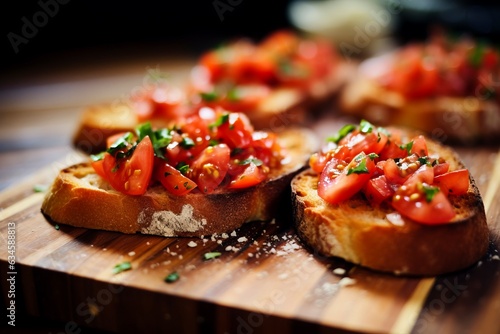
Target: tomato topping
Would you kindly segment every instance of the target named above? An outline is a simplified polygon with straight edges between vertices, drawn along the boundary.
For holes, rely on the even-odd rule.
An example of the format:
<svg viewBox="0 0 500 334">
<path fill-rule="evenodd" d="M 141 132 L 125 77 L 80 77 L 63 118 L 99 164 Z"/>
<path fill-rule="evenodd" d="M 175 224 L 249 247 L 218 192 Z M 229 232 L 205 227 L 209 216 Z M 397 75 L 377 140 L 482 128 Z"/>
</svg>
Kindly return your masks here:
<svg viewBox="0 0 500 334">
<path fill-rule="evenodd" d="M 263 131 L 255 132 L 246 115 L 237 113 L 231 113 L 202 106 L 197 113 L 186 117 L 170 128 L 153 129 L 150 123 L 145 123 L 138 126 L 135 134 L 129 132 L 109 137 L 107 151 L 93 157 L 92 165 L 96 173 L 108 181 L 113 188 L 126 194 L 135 195 L 143 194 L 151 183 L 159 182 L 172 194 L 181 196 L 193 191 L 211 193 L 220 188 L 239 189 L 254 186 L 265 180 L 271 168 L 280 168 L 285 154 L 278 141 L 277 135 Z"/>
<path fill-rule="evenodd" d="M 349 163 L 339 159 L 333 158 L 327 163 L 319 178 L 318 187 L 318 193 L 320 197 L 333 204 L 339 203 L 348 199 L 361 190 L 375 172 L 375 164 L 371 158 L 361 153 Z"/>
<path fill-rule="evenodd" d="M 133 195 L 141 195 L 145 193 L 148 187 L 151 177 L 153 168 L 154 152 L 152 143 L 149 137 L 144 137 L 139 143 L 129 158 L 118 158 L 108 153 L 104 154 L 103 165 L 103 169 L 107 179 L 113 188 L 126 194 Z"/>
<path fill-rule="evenodd" d="M 469 174 L 468 170 L 464 169 L 460 169 L 439 175 L 434 178 L 434 184 L 440 187 L 443 193 L 453 195 L 462 195 L 467 193 L 469 188 Z"/>
<path fill-rule="evenodd" d="M 376 127 L 365 121 L 361 121 L 360 126 L 346 125 L 336 135 L 329 138 L 328 142 L 319 152 L 312 155 L 309 161 L 310 168 L 318 174 L 318 195 L 328 203 L 337 204 L 347 200 L 360 192 L 374 207 L 385 203 L 391 206 L 402 215 L 422 224 L 440 224 L 450 222 L 456 215 L 448 197 L 466 194 L 469 187 L 469 172 L 465 169 L 450 171 L 450 164 L 440 157 L 430 157 L 425 137 L 419 135 L 407 142 L 400 132 Z"/>
<path fill-rule="evenodd" d="M 178 170 L 163 160 L 157 159 L 154 174 L 154 178 L 160 182 L 169 192 L 175 195 L 181 196 L 186 194 L 190 192 L 197 187 L 196 183 L 184 175 Z"/>
<path fill-rule="evenodd" d="M 451 220 L 455 215 L 455 211 L 443 192 L 437 187 L 430 186 L 424 183 L 412 183 L 398 188 L 391 202 L 394 208 L 403 215 L 412 219 L 420 223 L 429 224 L 434 224 L 445 223 Z"/>
<path fill-rule="evenodd" d="M 498 98 L 499 89 L 494 80 L 486 80 L 492 77 L 491 73 L 499 73 L 500 67 L 500 53 L 494 47 L 483 42 L 477 42 L 469 38 L 449 38 L 441 33 L 435 33 L 428 41 L 420 43 L 412 43 L 400 49 L 385 66 L 385 71 L 380 71 L 382 74 L 376 78 L 382 86 L 399 93 L 409 99 L 418 99 L 430 97 L 449 96 L 479 96 L 485 99 L 494 97 Z"/>
</svg>

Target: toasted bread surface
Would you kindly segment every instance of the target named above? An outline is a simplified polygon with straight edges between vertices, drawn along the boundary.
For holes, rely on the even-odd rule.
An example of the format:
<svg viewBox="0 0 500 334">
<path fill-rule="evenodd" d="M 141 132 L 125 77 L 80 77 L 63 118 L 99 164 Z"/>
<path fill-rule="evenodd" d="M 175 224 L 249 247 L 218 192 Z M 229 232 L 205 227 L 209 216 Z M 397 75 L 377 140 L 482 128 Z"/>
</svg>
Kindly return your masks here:
<svg viewBox="0 0 500 334">
<path fill-rule="evenodd" d="M 484 207 L 479 191 L 471 175 L 468 193 L 462 196 L 449 196 L 450 201 L 456 210 L 456 217 L 449 223 L 431 226 L 418 223 L 397 213 L 390 205 L 373 206 L 359 193 L 349 200 L 335 205 L 325 202 L 317 193 L 318 175 L 309 169 L 297 175 L 291 182 L 293 215 L 297 232 L 301 239 L 314 250 L 323 255 L 339 257 L 356 264 L 377 270 L 399 274 L 432 276 L 462 269 L 473 264 L 485 254 L 488 246 L 489 234 Z M 450 162 L 450 170 L 463 169 L 463 164 L 452 150 L 435 142 L 428 141 L 429 153 L 437 153 Z"/>
<path fill-rule="evenodd" d="M 60 172 L 47 193 L 41 208 L 43 213 L 54 222 L 81 227 L 131 233 L 138 233 L 167 236 L 200 236 L 231 231 L 247 222 L 261 220 L 270 220 L 287 211 L 290 184 L 291 178 L 304 168 L 312 151 L 316 149 L 318 144 L 314 134 L 308 130 L 293 128 L 279 133 L 280 144 L 288 151 L 287 159 L 281 169 L 271 171 L 268 180 L 256 186 L 238 191 L 220 190 L 208 195 L 194 191 L 184 196 L 176 196 L 171 194 L 160 185 L 152 185 L 144 195 L 138 196 L 125 195 L 112 189 L 110 185 L 96 174 L 89 162 L 68 167 Z"/>
</svg>

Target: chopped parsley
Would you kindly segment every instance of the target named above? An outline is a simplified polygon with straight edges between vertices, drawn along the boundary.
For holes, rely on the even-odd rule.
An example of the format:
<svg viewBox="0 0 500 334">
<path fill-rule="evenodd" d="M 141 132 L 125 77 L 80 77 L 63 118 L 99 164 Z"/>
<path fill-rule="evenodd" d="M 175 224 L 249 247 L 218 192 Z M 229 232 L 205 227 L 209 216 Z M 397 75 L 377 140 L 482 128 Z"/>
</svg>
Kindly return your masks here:
<svg viewBox="0 0 500 334">
<path fill-rule="evenodd" d="M 411 150 L 413 146 L 413 141 L 410 141 L 410 142 L 404 145 L 400 145 L 400 148 L 407 151 L 408 155 L 412 154 L 411 153 Z"/>
<path fill-rule="evenodd" d="M 347 174 L 348 175 L 355 173 L 356 174 L 365 174 L 369 173 L 369 171 L 366 165 L 366 158 L 367 156 L 363 153 L 359 153 L 353 160 L 359 163 L 354 167 L 348 169 Z"/>
<path fill-rule="evenodd" d="M 127 132 L 122 136 L 117 139 L 107 150 L 107 152 L 114 156 L 117 153 L 121 150 L 125 149 L 126 148 L 131 144 L 133 143 L 133 135 L 131 132 Z"/>
<path fill-rule="evenodd" d="M 34 184 L 33 191 L 38 193 L 39 192 L 46 192 L 48 188 L 48 186 L 47 185 L 37 184 L 35 186 Z"/>
<path fill-rule="evenodd" d="M 219 252 L 208 252 L 203 255 L 203 259 L 205 260 L 209 260 L 217 258 L 221 256 L 221 253 Z"/>
<path fill-rule="evenodd" d="M 440 191 L 440 188 L 436 186 L 432 186 L 425 184 L 421 184 L 421 186 L 419 186 L 419 188 L 424 194 L 427 202 L 430 203 L 433 199 L 436 194 Z"/>
<path fill-rule="evenodd" d="M 208 126 L 211 128 L 215 128 L 220 126 L 229 121 L 229 113 L 225 113 L 217 118 L 213 123 Z"/>
<path fill-rule="evenodd" d="M 365 133 L 370 133 L 372 132 L 374 127 L 373 126 L 371 123 L 363 119 L 363 120 L 360 121 L 360 130 L 361 132 L 367 134 Z"/>
<path fill-rule="evenodd" d="M 328 138 L 327 141 L 337 143 L 342 139 L 348 135 L 348 134 L 356 129 L 356 126 L 351 124 L 347 124 L 340 129 L 337 134 L 333 136 Z"/>
<path fill-rule="evenodd" d="M 189 171 L 189 165 L 183 162 L 180 162 L 174 167 L 178 170 L 184 175 Z"/>
<path fill-rule="evenodd" d="M 129 261 L 125 261 L 123 262 L 118 264 L 114 266 L 113 270 L 113 274 L 117 274 L 124 271 L 130 270 L 132 267 L 130 262 Z"/>
<path fill-rule="evenodd" d="M 95 162 L 96 161 L 102 160 L 104 158 L 104 154 L 107 152 L 101 152 L 98 154 L 94 154 L 90 155 L 91 160 Z"/>
<path fill-rule="evenodd" d="M 212 102 L 218 99 L 218 94 L 214 91 L 211 92 L 204 92 L 200 93 L 201 98 L 205 101 L 208 102 Z"/>
<path fill-rule="evenodd" d="M 168 283 L 172 283 L 176 281 L 180 278 L 180 275 L 176 272 L 175 271 L 167 275 L 164 279 L 165 282 Z"/>
<path fill-rule="evenodd" d="M 195 142 L 189 137 L 183 137 L 181 142 L 180 145 L 181 147 L 185 149 L 189 149 L 195 146 Z"/>
</svg>

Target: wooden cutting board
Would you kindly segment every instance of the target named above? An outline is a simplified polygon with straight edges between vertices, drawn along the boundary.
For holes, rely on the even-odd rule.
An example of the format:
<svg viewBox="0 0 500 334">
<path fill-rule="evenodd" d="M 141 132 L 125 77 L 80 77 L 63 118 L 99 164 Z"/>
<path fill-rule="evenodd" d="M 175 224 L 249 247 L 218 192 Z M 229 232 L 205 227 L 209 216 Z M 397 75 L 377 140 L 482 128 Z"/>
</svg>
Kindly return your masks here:
<svg viewBox="0 0 500 334">
<path fill-rule="evenodd" d="M 418 278 L 400 277 L 379 273 L 353 265 L 339 259 L 327 259 L 311 252 L 300 243 L 288 218 L 265 223 L 250 223 L 228 235 L 208 236 L 204 238 L 166 238 L 151 236 L 131 235 L 54 225 L 48 222 L 39 211 L 43 194 L 33 191 L 35 185 L 49 185 L 59 169 L 83 159 L 75 151 L 22 182 L 0 193 L 0 234 L 3 240 L 0 252 L 0 274 L 4 307 L 10 306 L 8 277 L 15 277 L 15 298 L 16 312 L 61 321 L 60 332 L 76 332 L 89 328 L 116 332 L 231 333 L 253 333 L 277 331 L 281 333 L 326 332 L 429 333 L 500 333 L 500 260 L 499 256 L 500 240 L 500 156 L 495 148 L 461 147 L 458 152 L 476 180 L 484 200 L 491 232 L 491 244 L 487 255 L 473 267 L 463 271 L 438 277 Z M 9 231 L 15 231 L 15 264 L 9 268 L 7 245 Z M 315 128 L 321 138 L 337 126 L 319 121 Z M 114 266 L 128 260 L 133 268 L 117 274 L 112 273 Z M 210 252 L 221 252 L 221 257 L 205 261 L 203 255 Z M 171 283 L 166 282 L 165 277 L 177 272 L 179 279 Z"/>
</svg>

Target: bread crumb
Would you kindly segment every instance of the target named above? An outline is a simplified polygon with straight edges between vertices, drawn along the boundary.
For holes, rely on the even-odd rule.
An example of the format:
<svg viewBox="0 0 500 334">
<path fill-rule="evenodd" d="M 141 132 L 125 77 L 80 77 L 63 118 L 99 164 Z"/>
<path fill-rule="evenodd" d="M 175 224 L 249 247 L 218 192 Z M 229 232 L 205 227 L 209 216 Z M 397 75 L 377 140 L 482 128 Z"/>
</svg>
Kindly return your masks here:
<svg viewBox="0 0 500 334">
<path fill-rule="evenodd" d="M 346 271 L 344 268 L 335 268 L 333 271 L 333 272 L 335 275 L 339 275 L 340 276 L 345 275 Z"/>
<path fill-rule="evenodd" d="M 338 285 L 343 287 L 353 285 L 356 283 L 356 280 L 348 277 L 343 277 L 338 283 Z"/>
<path fill-rule="evenodd" d="M 128 253 L 129 257 L 130 255 L 131 257 L 136 255 L 135 251 L 132 251 Z"/>
<path fill-rule="evenodd" d="M 225 251 L 231 251 L 233 247 L 231 246 L 227 246 L 225 249 Z"/>
<path fill-rule="evenodd" d="M 224 239 L 230 238 L 228 237 L 230 236 L 226 233 L 222 233 L 221 237 Z"/>
<path fill-rule="evenodd" d="M 236 231 L 233 231 L 233 233 L 232 231 L 230 235 L 233 237 L 236 237 L 237 236 Z"/>
<path fill-rule="evenodd" d="M 255 255 L 252 253 L 248 253 L 248 257 L 252 257 Z"/>
<path fill-rule="evenodd" d="M 221 245 L 223 241 L 219 239 L 218 241 L 217 239 L 217 244 Z"/>
<path fill-rule="evenodd" d="M 197 243 L 193 241 L 190 241 L 187 245 L 190 247 L 195 248 L 193 247 L 197 247 Z"/>
<path fill-rule="evenodd" d="M 237 241 L 241 243 L 242 242 L 246 242 L 248 239 L 245 237 L 239 237 Z"/>
</svg>

